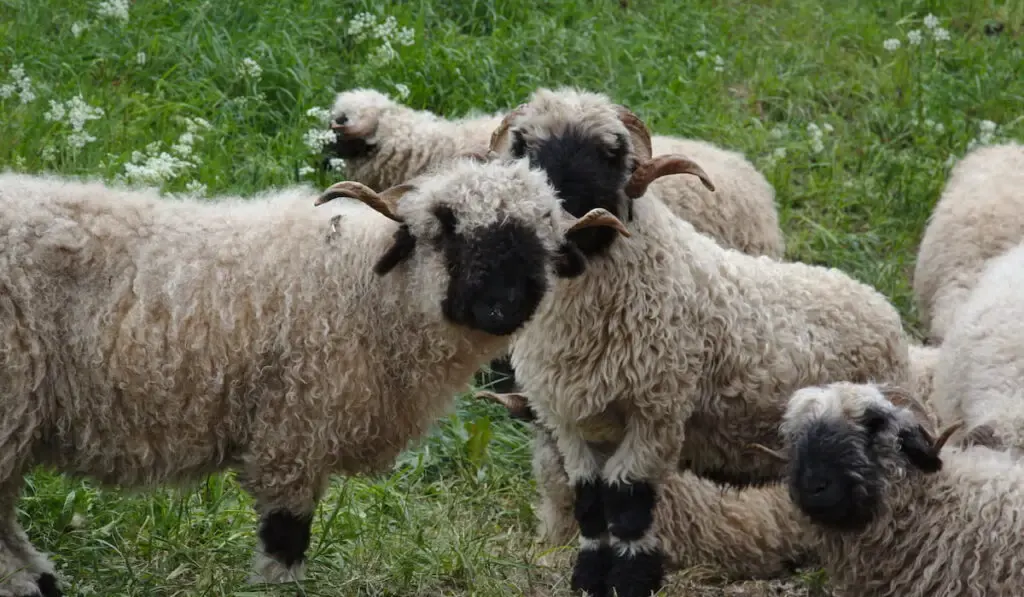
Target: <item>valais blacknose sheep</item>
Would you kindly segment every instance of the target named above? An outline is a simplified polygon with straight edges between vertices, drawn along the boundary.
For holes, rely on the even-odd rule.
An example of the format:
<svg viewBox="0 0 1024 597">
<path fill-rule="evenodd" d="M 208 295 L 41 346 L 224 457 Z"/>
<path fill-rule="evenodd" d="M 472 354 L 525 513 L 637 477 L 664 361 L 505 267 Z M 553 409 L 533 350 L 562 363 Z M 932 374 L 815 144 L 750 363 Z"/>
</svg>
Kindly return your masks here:
<svg viewBox="0 0 1024 597">
<path fill-rule="evenodd" d="M 977 283 L 965 300 L 954 323 L 947 331 L 946 338 L 940 348 L 934 376 L 933 404 L 941 421 L 964 420 L 964 436 L 959 440 L 1024 455 L 1024 243 L 988 262 Z"/>
<path fill-rule="evenodd" d="M 788 448 L 778 457 L 789 460 L 789 482 L 792 498 L 804 514 L 813 547 L 822 560 L 837 597 L 1018 597 L 1024 584 L 1024 469 L 1009 453 L 978 447 L 962 450 L 952 447 L 942 449 L 958 422 L 939 432 L 920 416 L 921 407 L 909 394 L 895 386 L 843 383 L 803 388 L 793 394 L 781 427 Z"/>
<path fill-rule="evenodd" d="M 1024 146 L 1015 142 L 1000 145 L 982 146 L 968 153 L 954 168 L 929 220 L 922 239 L 913 276 L 914 295 L 923 323 L 929 327 L 929 343 L 940 344 L 952 328 L 957 310 L 963 304 L 988 260 L 1001 254 L 1024 240 Z"/>
<path fill-rule="evenodd" d="M 688 468 L 700 475 L 741 484 L 780 479 L 784 471 L 777 461 L 746 449 L 748 441 L 780 445 L 777 429 L 788 396 L 801 386 L 844 379 L 905 382 L 909 376 L 908 349 L 898 312 L 881 293 L 835 269 L 783 262 L 726 249 L 668 210 L 649 186 L 662 175 L 689 173 L 711 189 L 715 177 L 684 155 L 652 155 L 648 129 L 636 115 L 599 94 L 566 90 L 538 92 L 508 117 L 495 133 L 492 149 L 502 157 L 525 157 L 547 172 L 565 208 L 575 216 L 600 207 L 626 221 L 631 237 L 620 240 L 602 230 L 582 230 L 566 236 L 588 257 L 587 271 L 576 279 L 561 281 L 516 336 L 511 353 L 518 380 L 540 422 L 553 431 L 576 495 L 576 515 L 581 531 L 581 549 L 570 584 L 597 596 L 646 597 L 663 583 L 663 555 L 651 530 L 658 486 L 672 468 Z"/>
<path fill-rule="evenodd" d="M 316 200 L 319 204 L 341 196 L 356 198 L 374 209 L 356 206 L 335 215 L 328 208 L 314 208 L 315 195 L 309 187 L 248 200 L 165 200 L 153 192 L 115 190 L 98 183 L 14 174 L 0 174 L 0 596 L 58 595 L 53 566 L 30 544 L 14 518 L 22 477 L 34 464 L 128 488 L 182 482 L 231 467 L 253 496 L 260 516 L 260 551 L 253 580 L 282 581 L 301 576 L 312 516 L 331 473 L 377 472 L 390 464 L 411 439 L 423 434 L 476 370 L 506 346 L 554 286 L 554 277 L 580 275 L 585 261 L 577 248 L 563 242 L 566 229 L 622 223 L 597 211 L 574 222 L 563 213 L 543 174 L 524 163 L 481 165 L 466 159 L 446 172 L 377 194 L 359 183 L 340 182 Z"/>
</svg>

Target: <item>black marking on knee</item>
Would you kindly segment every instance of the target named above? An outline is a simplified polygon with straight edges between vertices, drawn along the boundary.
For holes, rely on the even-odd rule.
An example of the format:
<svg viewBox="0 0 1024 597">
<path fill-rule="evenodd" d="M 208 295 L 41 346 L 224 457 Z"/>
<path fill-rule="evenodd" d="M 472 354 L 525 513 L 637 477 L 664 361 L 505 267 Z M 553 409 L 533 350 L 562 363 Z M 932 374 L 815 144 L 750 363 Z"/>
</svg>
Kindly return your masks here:
<svg viewBox="0 0 1024 597">
<path fill-rule="evenodd" d="M 262 542 L 265 553 L 281 562 L 290 568 L 294 565 L 304 560 L 306 551 L 310 543 L 312 515 L 299 516 L 285 510 L 276 510 L 263 517 L 259 531 L 259 536 Z"/>
<path fill-rule="evenodd" d="M 36 584 L 40 594 L 44 597 L 63 597 L 63 593 L 59 588 L 57 578 L 52 574 L 44 573 L 37 579 Z"/>
<path fill-rule="evenodd" d="M 606 587 L 607 575 L 614 558 L 614 554 L 609 544 L 603 544 L 596 549 L 587 549 L 579 551 L 572 573 L 570 584 L 571 590 L 575 592 L 585 591 L 592 597 L 606 597 L 610 595 Z"/>
<path fill-rule="evenodd" d="M 664 576 L 664 554 L 659 550 L 654 551 L 637 553 L 633 555 L 622 555 L 614 554 L 607 580 L 609 595 L 614 591 L 618 597 L 648 597 L 657 592 L 662 588 Z"/>
<path fill-rule="evenodd" d="M 653 524 L 653 513 L 657 498 L 654 486 L 647 481 L 604 484 L 603 499 L 608 528 L 612 535 L 621 540 L 632 541 L 642 538 Z"/>
<path fill-rule="evenodd" d="M 602 483 L 598 480 L 578 482 L 575 487 L 575 495 L 574 514 L 580 528 L 581 536 L 588 539 L 596 539 L 605 533 L 608 527 L 602 500 Z"/>
</svg>

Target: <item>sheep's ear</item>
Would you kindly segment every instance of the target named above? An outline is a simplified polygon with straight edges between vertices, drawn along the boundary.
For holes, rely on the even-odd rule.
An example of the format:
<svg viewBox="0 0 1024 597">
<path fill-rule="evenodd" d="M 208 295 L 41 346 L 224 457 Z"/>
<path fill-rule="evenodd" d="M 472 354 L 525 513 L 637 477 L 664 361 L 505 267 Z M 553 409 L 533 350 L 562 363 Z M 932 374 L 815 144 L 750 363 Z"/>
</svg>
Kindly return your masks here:
<svg viewBox="0 0 1024 597">
<path fill-rule="evenodd" d="M 643 195 L 654 180 L 664 176 L 676 174 L 689 174 L 697 176 L 705 187 L 711 191 L 716 190 L 714 185 L 704 170 L 695 162 L 683 156 L 674 154 L 666 154 L 640 163 L 631 176 L 625 188 L 625 192 L 627 196 L 634 199 Z"/>
<path fill-rule="evenodd" d="M 359 200 L 388 218 L 400 223 L 404 220 L 397 213 L 397 202 L 407 193 L 416 189 L 415 185 L 405 184 L 394 186 L 379 194 L 366 185 L 353 181 L 344 181 L 332 185 L 321 194 L 313 204 L 317 206 L 322 205 L 338 197 L 346 197 Z"/>
<path fill-rule="evenodd" d="M 536 414 L 530 406 L 526 395 L 521 393 L 509 393 L 501 394 L 488 391 L 479 391 L 473 396 L 478 399 L 487 399 L 498 403 L 504 406 L 509 412 L 511 418 L 526 421 L 532 421 L 536 419 Z"/>
<path fill-rule="evenodd" d="M 498 152 L 500 147 L 504 142 L 508 134 L 509 129 L 513 120 L 524 113 L 527 103 L 519 105 L 505 116 L 496 129 L 492 133 L 489 144 L 489 152 Z"/>
<path fill-rule="evenodd" d="M 915 425 L 914 427 L 901 429 L 898 435 L 901 445 L 901 449 L 906 455 L 911 464 L 926 473 L 935 473 L 942 469 L 942 463 L 939 453 L 941 446 L 936 444 L 921 425 Z"/>
<path fill-rule="evenodd" d="M 394 235 L 392 244 L 388 249 L 378 260 L 374 266 L 373 271 L 379 275 L 384 275 L 388 273 L 400 263 L 412 255 L 416 244 L 416 239 L 410 232 L 407 224 L 403 224 L 396 231 Z"/>
<path fill-rule="evenodd" d="M 996 435 L 995 430 L 991 424 L 986 423 L 982 423 L 971 428 L 962 439 L 960 443 L 961 447 L 980 446 L 999 451 L 1008 449 Z"/>
<path fill-rule="evenodd" d="M 477 148 L 457 154 L 455 158 L 464 158 L 473 160 L 482 163 L 488 162 L 497 157 L 495 153 L 487 148 Z"/>
<path fill-rule="evenodd" d="M 567 241 L 560 245 L 555 261 L 555 272 L 558 277 L 567 279 L 577 277 L 585 271 L 586 267 L 586 258 L 578 246 L 574 243 Z"/>
</svg>

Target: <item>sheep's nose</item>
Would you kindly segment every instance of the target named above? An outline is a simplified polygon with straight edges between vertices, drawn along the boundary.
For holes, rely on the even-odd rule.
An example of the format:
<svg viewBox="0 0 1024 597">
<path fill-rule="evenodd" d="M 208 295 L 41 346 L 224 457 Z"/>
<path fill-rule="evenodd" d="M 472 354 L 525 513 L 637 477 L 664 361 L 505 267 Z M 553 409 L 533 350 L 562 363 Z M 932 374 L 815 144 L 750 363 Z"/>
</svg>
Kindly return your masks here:
<svg viewBox="0 0 1024 597">
<path fill-rule="evenodd" d="M 334 118 L 333 123 L 337 125 L 343 125 L 347 123 L 349 119 L 346 114 L 343 113 Z"/>
<path fill-rule="evenodd" d="M 831 486 L 831 482 L 827 480 L 823 479 L 819 479 L 811 482 L 809 489 L 810 493 L 815 496 L 819 496 L 827 491 Z"/>
</svg>

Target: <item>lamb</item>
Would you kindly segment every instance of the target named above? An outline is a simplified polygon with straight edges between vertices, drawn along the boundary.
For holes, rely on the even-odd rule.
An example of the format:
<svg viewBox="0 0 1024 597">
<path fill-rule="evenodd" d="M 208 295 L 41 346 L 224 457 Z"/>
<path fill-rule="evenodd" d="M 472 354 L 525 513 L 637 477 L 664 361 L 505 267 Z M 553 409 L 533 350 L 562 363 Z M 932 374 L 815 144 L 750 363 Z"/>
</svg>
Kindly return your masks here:
<svg viewBox="0 0 1024 597">
<path fill-rule="evenodd" d="M 1024 448 L 1024 349 L 1021 345 L 1021 338 L 1024 333 L 1024 302 L 1019 291 L 1024 285 L 1024 242 L 1003 254 L 990 260 L 981 273 L 976 284 L 961 307 L 955 323 L 947 332 L 946 340 L 940 348 L 934 379 L 934 404 L 940 420 L 946 422 L 962 419 L 965 423 L 962 443 L 982 445 L 1019 454 Z"/>
<path fill-rule="evenodd" d="M 457 155 L 485 159 L 491 134 L 503 120 L 504 114 L 475 116 L 450 121 L 428 111 L 415 110 L 396 102 L 380 92 L 372 89 L 354 89 L 337 94 L 331 112 L 336 141 L 326 147 L 328 155 L 345 159 L 347 177 L 374 188 L 386 188 L 442 165 Z M 726 247 L 732 247 L 751 254 L 782 258 L 785 248 L 783 236 L 779 223 L 774 189 L 760 172 L 739 153 L 723 149 L 703 141 L 656 135 L 652 140 L 657 153 L 682 153 L 705 165 L 715 163 L 716 189 L 714 193 L 684 176 L 671 176 L 654 180 L 652 188 L 673 213 L 692 223 L 697 230 L 710 236 Z M 494 376 L 480 378 L 498 391 L 512 391 L 515 374 L 506 355 L 489 364 Z"/>
<path fill-rule="evenodd" d="M 1012 143 L 980 147 L 970 152 L 954 167 L 928 223 L 921 242 L 913 276 L 913 292 L 922 322 L 929 328 L 928 343 L 940 345 L 953 327 L 957 310 L 966 299 L 986 262 L 1024 240 L 1024 145 Z"/>
<path fill-rule="evenodd" d="M 135 487 L 187 481 L 228 468 L 237 469 L 242 486 L 254 496 L 261 520 L 253 581 L 281 582 L 301 577 L 313 513 L 331 475 L 378 472 L 446 410 L 476 369 L 507 348 L 511 335 L 529 319 L 558 277 L 580 275 L 586 260 L 564 237 L 565 229 L 623 225 L 608 214 L 594 212 L 574 222 L 565 216 L 544 175 L 525 163 L 481 165 L 467 160 L 442 173 L 377 193 L 358 183 L 338 183 L 316 199 L 316 205 L 347 196 L 368 204 L 333 214 L 314 207 L 312 188 L 300 187 L 249 200 L 162 200 L 153 192 L 116 190 L 99 183 L 5 173 L 0 178 L 0 453 L 0 596 L 60 595 L 52 564 L 31 545 L 14 517 L 22 475 L 37 464 L 92 478 L 105 485 Z"/>
<path fill-rule="evenodd" d="M 800 389 L 792 395 L 780 429 L 786 438 L 786 452 L 777 456 L 789 461 L 789 490 L 830 578 L 835 597 L 1010 597 L 1019 595 L 1024 582 L 1024 467 L 1008 453 L 982 447 L 942 449 L 960 423 L 955 423 L 939 433 L 919 415 L 920 407 L 906 391 L 894 385 L 839 383 Z"/>
<path fill-rule="evenodd" d="M 654 531 L 666 556 L 666 569 L 681 570 L 699 567 L 708 569 L 728 580 L 766 579 L 787 576 L 795 568 L 812 562 L 813 558 L 796 510 L 783 483 L 731 490 L 688 471 L 672 471 L 668 473 L 656 506 Z M 533 473 L 541 497 L 538 508 L 539 524 L 539 544 L 546 547 L 566 545 L 578 535 L 578 526 L 574 517 L 574 495 L 552 431 L 538 424 L 525 396 L 521 394 L 480 391 L 476 397 L 497 401 L 507 408 L 512 418 L 529 422 L 534 429 L 533 452 Z"/>
<path fill-rule="evenodd" d="M 571 281 L 562 281 L 512 341 L 512 363 L 539 421 L 553 431 L 576 497 L 575 514 L 581 530 L 581 546 L 570 584 L 595 596 L 645 597 L 662 585 L 663 556 L 650 530 L 659 484 L 676 467 L 716 480 L 742 484 L 779 480 L 784 472 L 777 461 L 744 449 L 749 442 L 778 444 L 777 429 L 789 393 L 804 385 L 844 379 L 906 382 L 910 374 L 907 342 L 898 312 L 881 293 L 835 269 L 779 261 L 723 248 L 688 222 L 673 215 L 648 187 L 659 176 L 689 172 L 710 189 L 719 164 L 710 164 L 710 175 L 692 160 L 675 154 L 652 158 L 649 131 L 636 115 L 601 94 L 565 89 L 539 92 L 507 117 L 492 139 L 492 150 L 502 158 L 526 156 L 547 173 L 568 212 L 575 214 L 599 207 L 628 221 L 631 236 L 622 242 L 600 231 L 581 231 L 567 236 L 588 258 L 587 273 Z"/>
</svg>

